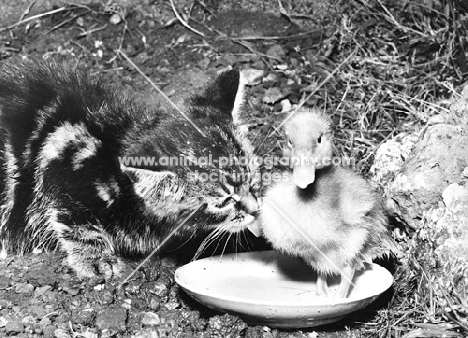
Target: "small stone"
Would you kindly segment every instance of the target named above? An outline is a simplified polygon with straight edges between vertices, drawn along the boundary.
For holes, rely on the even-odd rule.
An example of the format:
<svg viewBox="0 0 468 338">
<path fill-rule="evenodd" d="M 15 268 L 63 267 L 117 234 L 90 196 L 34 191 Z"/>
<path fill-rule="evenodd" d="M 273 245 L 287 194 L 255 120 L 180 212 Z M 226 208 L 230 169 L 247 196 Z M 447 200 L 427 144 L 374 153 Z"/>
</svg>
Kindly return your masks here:
<svg viewBox="0 0 468 338">
<path fill-rule="evenodd" d="M 247 85 L 256 85 L 261 83 L 263 78 L 264 72 L 263 70 L 251 69 L 245 69 L 247 70 L 243 70 L 241 74 Z"/>
<path fill-rule="evenodd" d="M 31 325 L 36 323 L 36 318 L 34 318 L 34 317 L 30 315 L 25 317 L 20 321 L 27 326 L 31 326 Z"/>
<path fill-rule="evenodd" d="M 138 338 L 159 338 L 159 335 L 157 331 L 153 330 L 143 329 L 145 330 L 141 330 L 137 331 L 133 337 Z"/>
<path fill-rule="evenodd" d="M 468 167 L 464 168 L 463 173 L 462 171 L 462 175 L 464 178 L 468 178 Z"/>
<path fill-rule="evenodd" d="M 270 57 L 282 59 L 283 58 L 287 55 L 286 54 L 283 48 L 279 45 L 274 45 L 268 49 L 266 53 L 266 55 L 270 56 Z"/>
<path fill-rule="evenodd" d="M 48 326 L 43 327 L 43 334 L 44 338 L 52 338 L 54 337 L 55 327 L 51 325 L 46 325 Z"/>
<path fill-rule="evenodd" d="M 283 94 L 278 88 L 274 87 L 273 88 L 269 88 L 265 93 L 264 97 L 263 98 L 263 102 L 267 104 L 273 104 L 280 101 L 280 100 L 284 98 L 284 96 Z"/>
<path fill-rule="evenodd" d="M 43 318 L 48 312 L 43 306 L 39 305 L 30 305 L 28 309 L 28 312 L 33 316 L 36 318 Z"/>
<path fill-rule="evenodd" d="M 92 324 L 96 314 L 94 310 L 92 309 L 84 309 L 80 311 L 77 314 L 72 316 L 72 322 L 76 324 L 87 325 L 85 326 L 90 325 Z"/>
<path fill-rule="evenodd" d="M 0 328 L 2 328 L 6 326 L 7 322 L 8 321 L 4 318 L 6 317 L 0 316 Z"/>
<path fill-rule="evenodd" d="M 158 296 L 162 296 L 167 295 L 168 291 L 168 290 L 167 286 L 163 283 L 159 282 L 156 282 L 154 285 L 153 289 L 149 291 Z"/>
<path fill-rule="evenodd" d="M 57 338 L 71 338 L 71 336 L 66 330 L 59 328 L 54 331 L 54 337 Z"/>
<path fill-rule="evenodd" d="M 207 70 L 211 62 L 211 60 L 207 57 L 205 57 L 197 63 L 200 68 L 204 70 Z"/>
<path fill-rule="evenodd" d="M 24 328 L 24 326 L 21 322 L 15 321 L 9 321 L 11 322 L 7 322 L 5 326 L 5 330 L 7 334 L 14 334 L 18 333 L 23 332 Z"/>
<path fill-rule="evenodd" d="M 15 286 L 15 292 L 21 294 L 26 294 L 31 293 L 33 292 L 35 288 L 32 284 L 26 283 L 20 283 Z"/>
<path fill-rule="evenodd" d="M 161 321 L 159 316 L 155 313 L 151 312 L 146 312 L 144 313 L 141 321 L 143 325 L 160 325 Z"/>
<path fill-rule="evenodd" d="M 445 205 L 450 211 L 455 212 L 466 210 L 468 206 L 468 187 L 463 186 L 456 183 L 453 183 L 446 187 L 442 193 L 443 200 Z"/>
<path fill-rule="evenodd" d="M 115 13 L 113 14 L 112 14 L 109 20 L 110 23 L 114 25 L 118 25 L 122 20 L 121 16 L 119 14 Z"/>
<path fill-rule="evenodd" d="M 127 317 L 127 310 L 119 306 L 112 306 L 114 307 L 109 307 L 105 309 L 100 310 L 96 316 L 96 320 L 95 320 L 97 328 L 103 330 L 116 330 L 125 331 L 126 327 L 125 328 Z"/>
<path fill-rule="evenodd" d="M 164 303 L 164 308 L 168 310 L 174 310 L 180 307 L 180 304 L 177 302 L 169 302 L 165 304 Z"/>
<path fill-rule="evenodd" d="M 35 290 L 35 294 L 38 295 L 43 295 L 52 288 L 51 287 L 50 285 L 44 285 L 46 286 L 37 287 Z"/>
<path fill-rule="evenodd" d="M 68 294 L 72 296 L 75 296 L 79 294 L 80 292 L 81 291 L 77 288 L 75 287 L 71 287 L 66 286 L 62 287 L 62 290 Z"/>
<path fill-rule="evenodd" d="M 285 99 L 280 102 L 281 107 L 281 111 L 284 112 L 288 112 L 292 110 L 292 105 L 289 99 Z"/>
<path fill-rule="evenodd" d="M 5 289 L 9 287 L 10 285 L 10 279 L 5 276 L 1 275 L 3 276 L 0 276 L 0 289 Z"/>
<path fill-rule="evenodd" d="M 154 296 L 150 298 L 149 304 L 149 308 L 156 311 L 159 310 L 160 306 L 160 298 L 158 296 Z"/>
<path fill-rule="evenodd" d="M 82 16 L 81 16 L 77 18 L 76 21 L 77 24 L 82 27 L 85 25 L 85 22 Z"/>
</svg>

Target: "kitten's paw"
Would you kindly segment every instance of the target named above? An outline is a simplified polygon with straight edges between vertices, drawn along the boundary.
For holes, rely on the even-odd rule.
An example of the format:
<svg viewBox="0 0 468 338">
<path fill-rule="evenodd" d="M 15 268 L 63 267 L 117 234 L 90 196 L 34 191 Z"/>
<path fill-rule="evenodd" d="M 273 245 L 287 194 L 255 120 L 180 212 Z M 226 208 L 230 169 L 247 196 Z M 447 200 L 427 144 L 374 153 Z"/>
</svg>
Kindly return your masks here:
<svg viewBox="0 0 468 338">
<path fill-rule="evenodd" d="M 78 276 L 82 278 L 103 278 L 106 280 L 108 280 L 120 277 L 124 268 L 124 264 L 119 258 L 108 254 L 104 254 L 100 257 L 94 258 L 78 255 L 69 255 L 67 261 L 69 266 L 74 269 Z"/>
</svg>

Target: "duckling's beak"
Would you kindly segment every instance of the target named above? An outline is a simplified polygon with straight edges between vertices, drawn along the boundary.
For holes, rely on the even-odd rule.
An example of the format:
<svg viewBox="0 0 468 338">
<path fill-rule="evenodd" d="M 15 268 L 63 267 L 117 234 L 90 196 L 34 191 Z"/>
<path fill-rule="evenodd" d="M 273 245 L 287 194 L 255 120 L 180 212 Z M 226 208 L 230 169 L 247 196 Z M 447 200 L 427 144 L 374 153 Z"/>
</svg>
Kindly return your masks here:
<svg viewBox="0 0 468 338">
<path fill-rule="evenodd" d="M 306 188 L 315 181 L 315 164 L 310 164 L 306 165 L 302 164 L 304 165 L 298 165 L 293 168 L 292 179 L 295 185 L 301 189 L 305 189 Z"/>
</svg>

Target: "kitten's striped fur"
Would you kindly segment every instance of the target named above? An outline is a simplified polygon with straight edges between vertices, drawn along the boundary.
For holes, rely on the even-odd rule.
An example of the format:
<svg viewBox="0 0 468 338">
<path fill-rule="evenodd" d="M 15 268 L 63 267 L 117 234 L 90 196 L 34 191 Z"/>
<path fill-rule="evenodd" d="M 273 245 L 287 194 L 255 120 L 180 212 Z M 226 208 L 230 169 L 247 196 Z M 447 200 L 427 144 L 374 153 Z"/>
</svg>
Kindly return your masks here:
<svg viewBox="0 0 468 338">
<path fill-rule="evenodd" d="M 190 99 L 184 110 L 207 137 L 203 136 L 176 111 L 150 110 L 131 98 L 125 97 L 99 79 L 92 78 L 85 73 L 54 62 L 27 60 L 11 60 L 0 63 L 0 235 L 2 250 L 22 253 L 38 248 L 59 248 L 67 252 L 69 264 L 82 276 L 101 274 L 108 277 L 118 274 L 121 267 L 120 257 L 132 257 L 149 253 L 187 216 L 201 206 L 199 210 L 175 236 L 181 241 L 199 232 L 206 232 L 218 228 L 243 229 L 256 212 L 257 204 L 248 179 L 244 181 L 203 182 L 187 179 L 186 174 L 195 168 L 183 166 L 152 168 L 131 168 L 120 164 L 119 156 L 185 156 L 195 158 L 201 156 L 247 156 L 252 152 L 240 116 L 245 106 L 243 85 L 238 71 L 224 72 L 199 95 Z M 234 166 L 222 169 L 223 173 L 248 172 L 250 168 Z M 215 170 L 213 166 L 194 169 Z"/>
</svg>

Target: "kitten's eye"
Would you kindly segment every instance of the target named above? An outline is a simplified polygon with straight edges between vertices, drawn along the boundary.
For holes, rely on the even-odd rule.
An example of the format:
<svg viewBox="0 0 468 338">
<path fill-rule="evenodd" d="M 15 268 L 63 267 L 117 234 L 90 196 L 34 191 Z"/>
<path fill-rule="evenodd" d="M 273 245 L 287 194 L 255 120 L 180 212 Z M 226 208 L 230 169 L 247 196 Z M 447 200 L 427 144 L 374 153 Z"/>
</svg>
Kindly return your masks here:
<svg viewBox="0 0 468 338">
<path fill-rule="evenodd" d="M 319 145 L 322 141 L 322 135 L 320 135 L 317 140 L 317 142 Z"/>
<path fill-rule="evenodd" d="M 293 145 L 290 139 L 288 139 L 287 141 L 287 145 L 290 149 L 291 147 L 292 149 Z"/>
</svg>

